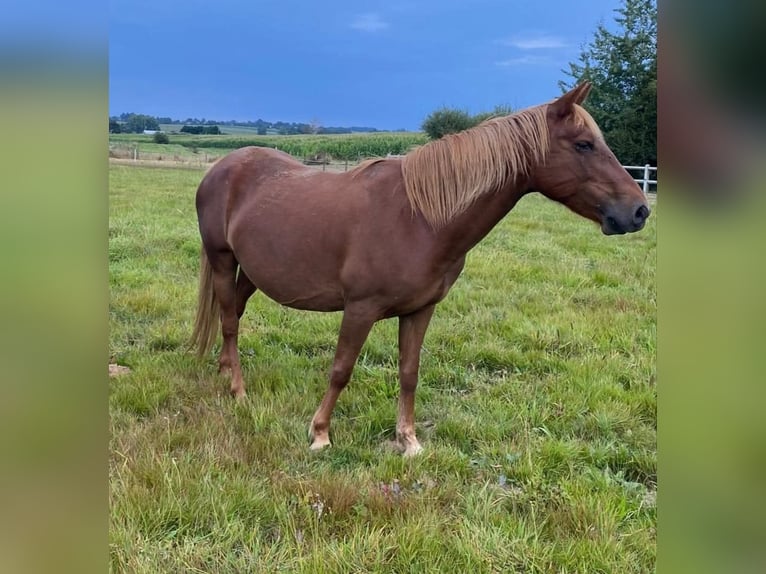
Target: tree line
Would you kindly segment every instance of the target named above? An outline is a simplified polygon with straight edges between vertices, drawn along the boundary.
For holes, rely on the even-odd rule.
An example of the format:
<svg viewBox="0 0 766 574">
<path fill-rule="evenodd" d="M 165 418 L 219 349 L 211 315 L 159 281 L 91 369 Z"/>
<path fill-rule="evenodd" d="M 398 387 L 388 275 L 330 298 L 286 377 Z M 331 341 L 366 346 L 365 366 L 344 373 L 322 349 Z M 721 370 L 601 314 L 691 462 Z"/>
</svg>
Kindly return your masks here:
<svg viewBox="0 0 766 574">
<path fill-rule="evenodd" d="M 179 131 L 184 133 L 203 134 L 221 133 L 220 126 L 238 126 L 254 128 L 258 135 L 276 134 L 281 135 L 316 134 L 345 134 L 365 132 L 379 132 L 377 128 L 360 126 L 343 127 L 321 126 L 316 121 L 309 123 L 285 122 L 268 122 L 261 119 L 254 121 L 219 121 L 195 118 L 188 118 L 182 121 L 168 117 L 151 116 L 143 114 L 131 113 L 125 113 L 109 118 L 109 133 L 142 133 L 146 130 L 159 130 L 161 125 L 173 125 L 183 126 Z"/>
<path fill-rule="evenodd" d="M 160 130 L 160 123 L 157 118 L 142 114 L 129 113 L 131 114 L 123 114 L 119 117 L 109 117 L 109 133 L 143 133 L 144 130 Z"/>
</svg>

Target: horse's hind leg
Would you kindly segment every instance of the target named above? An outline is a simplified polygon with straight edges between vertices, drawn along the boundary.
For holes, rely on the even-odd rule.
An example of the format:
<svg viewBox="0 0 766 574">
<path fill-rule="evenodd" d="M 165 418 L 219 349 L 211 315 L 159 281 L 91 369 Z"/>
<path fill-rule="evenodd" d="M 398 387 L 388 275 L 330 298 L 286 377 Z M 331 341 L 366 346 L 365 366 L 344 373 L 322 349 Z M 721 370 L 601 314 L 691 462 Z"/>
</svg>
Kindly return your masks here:
<svg viewBox="0 0 766 574">
<path fill-rule="evenodd" d="M 240 398 L 244 396 L 245 392 L 238 351 L 238 330 L 239 326 L 238 299 L 242 300 L 242 311 L 247 298 L 255 290 L 244 296 L 248 289 L 245 285 L 238 289 L 238 284 L 236 280 L 237 262 L 233 254 L 227 251 L 223 252 L 219 251 L 209 258 L 213 271 L 213 279 L 215 292 L 220 304 L 222 335 L 223 340 L 219 362 L 219 372 L 231 371 L 231 392 L 235 397 Z M 238 298 L 238 291 L 242 292 Z"/>
<path fill-rule="evenodd" d="M 241 319 L 245 309 L 248 299 L 255 293 L 256 288 L 244 272 L 240 267 L 237 275 L 236 286 L 236 309 L 237 317 Z"/>
</svg>

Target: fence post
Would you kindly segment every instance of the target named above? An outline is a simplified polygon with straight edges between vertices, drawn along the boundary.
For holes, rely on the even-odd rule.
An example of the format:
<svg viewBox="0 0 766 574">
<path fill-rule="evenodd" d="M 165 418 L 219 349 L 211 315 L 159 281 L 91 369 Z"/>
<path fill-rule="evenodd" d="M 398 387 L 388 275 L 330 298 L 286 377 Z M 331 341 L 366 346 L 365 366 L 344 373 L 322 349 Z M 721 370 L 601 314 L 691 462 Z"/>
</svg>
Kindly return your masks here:
<svg viewBox="0 0 766 574">
<path fill-rule="evenodd" d="M 645 195 L 648 194 L 649 189 L 650 169 L 650 164 L 645 164 L 644 171 L 643 192 Z"/>
</svg>

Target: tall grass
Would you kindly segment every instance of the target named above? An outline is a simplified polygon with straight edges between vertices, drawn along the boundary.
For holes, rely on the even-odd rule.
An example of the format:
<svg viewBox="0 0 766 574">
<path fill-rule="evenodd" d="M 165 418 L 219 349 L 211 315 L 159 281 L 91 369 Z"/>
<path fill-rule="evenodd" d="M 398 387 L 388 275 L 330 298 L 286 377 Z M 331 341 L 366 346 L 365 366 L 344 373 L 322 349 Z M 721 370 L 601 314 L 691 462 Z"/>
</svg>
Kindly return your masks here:
<svg viewBox="0 0 766 574">
<path fill-rule="evenodd" d="M 200 364 L 186 348 L 195 310 L 199 244 L 193 196 L 202 171 L 110 166 L 110 360 L 130 367 L 131 373 L 110 379 L 111 446 L 110 463 L 110 557 L 114 572 L 605 572 L 636 573 L 654 571 L 656 534 L 655 214 L 643 233 L 605 238 L 593 224 L 538 196 L 527 197 L 470 255 L 463 275 L 437 310 L 426 339 L 417 398 L 417 428 L 425 453 L 406 460 L 385 446 L 394 433 L 397 390 L 396 321 L 381 322 L 374 329 L 335 411 L 332 447 L 316 454 L 308 450 L 307 425 L 325 387 L 341 316 L 286 310 L 257 293 L 251 300 L 241 325 L 240 348 L 249 397 L 240 404 L 229 398 L 227 380 L 217 375 L 214 353 Z"/>
</svg>

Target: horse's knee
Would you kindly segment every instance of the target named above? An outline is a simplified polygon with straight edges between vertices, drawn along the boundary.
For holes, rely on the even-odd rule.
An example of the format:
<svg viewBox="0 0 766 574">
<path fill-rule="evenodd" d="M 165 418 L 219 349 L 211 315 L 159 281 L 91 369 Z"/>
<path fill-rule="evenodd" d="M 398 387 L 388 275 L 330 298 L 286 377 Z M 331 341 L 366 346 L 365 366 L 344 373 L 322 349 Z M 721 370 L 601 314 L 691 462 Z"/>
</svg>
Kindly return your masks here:
<svg viewBox="0 0 766 574">
<path fill-rule="evenodd" d="M 351 376 L 352 368 L 344 366 L 333 366 L 330 375 L 330 384 L 337 389 L 342 390 L 348 383 Z"/>
</svg>

